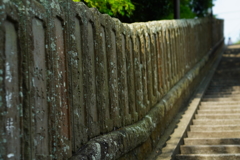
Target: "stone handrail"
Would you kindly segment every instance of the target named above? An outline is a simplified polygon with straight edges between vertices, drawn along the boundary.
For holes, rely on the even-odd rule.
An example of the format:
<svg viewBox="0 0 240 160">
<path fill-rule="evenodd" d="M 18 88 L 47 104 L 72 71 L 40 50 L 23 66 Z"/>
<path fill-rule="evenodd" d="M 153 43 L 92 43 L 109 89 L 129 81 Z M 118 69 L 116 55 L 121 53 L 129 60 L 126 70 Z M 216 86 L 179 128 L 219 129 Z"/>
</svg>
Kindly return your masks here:
<svg viewBox="0 0 240 160">
<path fill-rule="evenodd" d="M 29 159 L 64 159 L 72 157 L 72 159 L 115 159 L 126 156 L 128 152 L 137 148 L 136 152 L 147 153 L 155 145 L 183 102 L 194 88 L 192 83 L 208 62 L 214 47 L 221 46 L 223 37 L 223 21 L 209 18 L 189 20 L 179 20 L 157 21 L 142 23 L 125 24 L 105 14 L 101 14 L 95 9 L 90 9 L 82 3 L 75 3 L 70 0 L 28 0 L 14 1 L 5 0 L 0 2 L 0 54 L 1 58 L 0 67 L 0 96 L 1 118 L 0 158 Z"/>
</svg>

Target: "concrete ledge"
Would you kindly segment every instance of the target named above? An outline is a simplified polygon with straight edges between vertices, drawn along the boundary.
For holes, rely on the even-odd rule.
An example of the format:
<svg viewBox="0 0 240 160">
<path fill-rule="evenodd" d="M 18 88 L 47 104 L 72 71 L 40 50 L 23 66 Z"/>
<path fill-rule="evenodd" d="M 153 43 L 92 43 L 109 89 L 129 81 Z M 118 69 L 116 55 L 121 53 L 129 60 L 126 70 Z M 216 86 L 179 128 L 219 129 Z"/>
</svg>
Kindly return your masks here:
<svg viewBox="0 0 240 160">
<path fill-rule="evenodd" d="M 109 159 L 115 159 L 119 158 L 130 151 L 149 139 L 150 135 L 156 128 L 156 127 L 172 108 L 175 102 L 179 100 L 179 99 L 184 93 L 194 79 L 199 73 L 199 72 L 204 66 L 208 62 L 209 56 L 212 54 L 208 54 L 203 57 L 201 61 L 196 64 L 194 68 L 189 71 L 165 96 L 162 100 L 149 111 L 143 118 L 143 119 L 132 125 L 125 127 L 119 129 L 115 131 L 95 138 L 90 140 L 87 144 L 80 148 L 80 149 L 70 160 L 78 160 L 76 159 L 83 160 L 92 159 L 97 160 L 104 159 L 108 160 Z"/>
</svg>

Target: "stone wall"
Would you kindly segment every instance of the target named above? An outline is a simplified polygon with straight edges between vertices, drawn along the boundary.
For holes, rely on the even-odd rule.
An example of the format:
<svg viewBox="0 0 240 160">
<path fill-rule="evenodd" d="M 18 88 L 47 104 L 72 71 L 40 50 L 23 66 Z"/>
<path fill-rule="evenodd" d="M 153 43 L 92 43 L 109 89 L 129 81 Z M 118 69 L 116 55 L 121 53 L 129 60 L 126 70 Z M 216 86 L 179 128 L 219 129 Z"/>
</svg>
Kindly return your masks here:
<svg viewBox="0 0 240 160">
<path fill-rule="evenodd" d="M 100 14 L 96 9 L 90 9 L 81 3 L 75 3 L 70 0 L 2 0 L 0 4 L 0 113 L 1 125 L 0 130 L 0 159 L 65 159 L 70 157 L 78 159 L 116 159 L 122 157 L 122 159 L 134 159 L 134 152 L 138 150 L 138 155 L 136 159 L 144 159 L 145 154 L 153 148 L 172 119 L 177 112 L 184 99 L 188 97 L 193 89 L 192 83 L 207 63 L 214 47 L 222 46 L 223 32 L 223 21 L 215 19 L 206 19 L 159 21 L 143 23 L 123 24 L 118 20 L 104 14 Z"/>
</svg>

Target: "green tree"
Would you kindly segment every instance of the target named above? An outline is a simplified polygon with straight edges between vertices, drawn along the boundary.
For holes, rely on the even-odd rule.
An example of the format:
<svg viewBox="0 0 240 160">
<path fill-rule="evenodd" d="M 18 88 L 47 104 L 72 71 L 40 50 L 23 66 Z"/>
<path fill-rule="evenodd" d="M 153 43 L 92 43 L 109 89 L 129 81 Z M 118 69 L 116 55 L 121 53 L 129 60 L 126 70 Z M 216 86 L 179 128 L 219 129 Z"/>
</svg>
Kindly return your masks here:
<svg viewBox="0 0 240 160">
<path fill-rule="evenodd" d="M 192 0 L 190 4 L 190 6 L 195 14 L 198 16 L 196 17 L 205 17 L 209 15 L 209 10 L 214 6 L 213 4 L 213 0 Z"/>
<path fill-rule="evenodd" d="M 173 0 L 82 0 L 86 4 L 90 7 L 94 7 L 98 9 L 102 13 L 106 13 L 119 19 L 123 22 L 131 23 L 134 22 L 143 22 L 155 20 L 168 19 L 173 19 L 174 15 L 173 14 Z M 209 9 L 213 6 L 213 0 L 180 0 L 180 18 L 184 18 L 189 19 L 187 18 L 203 17 L 208 16 Z M 72 0 L 76 2 L 82 1 L 81 0 Z"/>
<path fill-rule="evenodd" d="M 191 0 L 181 0 L 180 7 L 180 18 L 184 18 L 186 19 L 193 18 L 197 17 L 196 13 L 193 12 L 191 5 Z"/>
<path fill-rule="evenodd" d="M 135 22 L 144 22 L 153 20 L 172 19 L 174 18 L 174 13 L 173 0 L 132 0 L 132 2 L 135 6 L 135 9 L 130 17 L 125 17 L 120 15 L 116 15 L 121 21 L 130 23 Z M 213 0 L 180 0 L 180 18 L 184 18 L 186 19 L 198 17 L 204 17 L 210 15 L 208 14 L 209 8 L 210 10 L 213 5 Z"/>
<path fill-rule="evenodd" d="M 117 17 L 118 15 L 130 17 L 130 16 L 135 8 L 135 7 L 131 2 L 131 0 L 83 0 L 84 3 L 87 4 L 88 7 L 93 7 L 98 9 L 101 13 L 105 13 L 111 15 L 109 16 L 113 16 Z M 75 2 L 79 2 L 82 0 L 72 0 Z"/>
<path fill-rule="evenodd" d="M 181 0 L 180 3 L 180 18 L 183 19 L 191 19 L 196 17 L 196 15 L 192 10 L 191 5 L 191 1 L 193 0 Z M 171 13 L 170 11 L 169 15 L 166 16 L 161 19 L 174 19 L 173 7 L 173 3 L 170 3 L 170 8 L 169 6 Z"/>
<path fill-rule="evenodd" d="M 118 17 L 121 21 L 130 23 L 135 22 L 143 22 L 147 21 L 156 20 L 162 19 L 166 17 L 170 14 L 172 13 L 171 5 L 172 1 L 173 0 L 132 0 L 132 2 L 135 6 L 135 9 L 132 14 L 131 17 L 126 17 L 119 15 L 118 16 Z"/>
</svg>

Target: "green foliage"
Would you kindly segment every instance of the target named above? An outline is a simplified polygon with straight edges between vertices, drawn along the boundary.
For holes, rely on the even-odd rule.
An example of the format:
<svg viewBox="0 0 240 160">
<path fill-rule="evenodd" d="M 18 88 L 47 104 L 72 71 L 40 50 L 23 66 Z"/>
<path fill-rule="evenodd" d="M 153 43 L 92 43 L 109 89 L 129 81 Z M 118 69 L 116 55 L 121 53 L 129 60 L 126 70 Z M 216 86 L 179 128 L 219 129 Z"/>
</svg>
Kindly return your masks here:
<svg viewBox="0 0 240 160">
<path fill-rule="evenodd" d="M 191 5 L 191 0 L 181 0 L 180 7 L 180 18 L 183 19 L 183 18 L 186 19 L 195 18 L 196 16 L 196 14 L 192 11 L 191 7 L 190 3 Z"/>
<path fill-rule="evenodd" d="M 105 13 L 120 19 L 123 22 L 131 23 L 134 22 L 143 22 L 155 20 L 166 19 L 173 19 L 174 15 L 173 4 L 173 0 L 82 0 L 83 2 L 87 4 L 88 7 L 94 7 L 98 9 L 101 13 Z M 185 18 L 186 19 L 198 17 L 204 17 L 209 15 L 209 10 L 213 5 L 213 0 L 180 0 L 180 18 Z M 76 2 L 82 1 L 80 0 L 72 0 Z"/>
<path fill-rule="evenodd" d="M 135 6 L 135 9 L 132 16 L 131 14 L 131 17 L 124 17 L 120 15 L 120 16 L 117 17 L 120 18 L 121 21 L 130 23 L 131 22 L 143 22 L 147 21 L 156 20 L 162 19 L 167 16 L 172 12 L 171 7 L 172 0 L 132 0 L 132 2 Z"/>
<path fill-rule="evenodd" d="M 89 8 L 90 7 L 93 7 L 98 9 L 101 13 L 105 13 L 110 15 L 112 16 L 116 16 L 118 15 L 130 17 L 130 16 L 135 8 L 135 7 L 131 2 L 131 0 L 83 0 L 83 2 L 87 4 Z M 76 2 L 78 2 L 82 0 L 72 0 Z"/>
<path fill-rule="evenodd" d="M 190 4 L 190 6 L 195 14 L 198 16 L 196 17 L 204 17 L 209 15 L 209 9 L 214 6 L 213 1 L 214 0 L 192 0 Z"/>
<path fill-rule="evenodd" d="M 132 0 L 132 2 L 135 6 L 135 9 L 132 16 L 131 17 L 127 17 L 119 16 L 118 17 L 121 21 L 130 23 L 135 22 L 144 22 L 154 20 L 169 19 L 173 19 L 174 17 L 174 11 L 173 0 Z M 185 19 L 193 18 L 198 17 L 204 17 L 209 15 L 208 12 L 209 10 L 213 5 L 212 1 L 215 1 L 213 0 L 180 0 L 180 18 Z"/>
<path fill-rule="evenodd" d="M 180 3 L 180 18 L 183 19 L 191 19 L 196 17 L 196 15 L 192 10 L 190 4 L 192 0 L 181 0 Z M 166 16 L 161 19 L 174 19 L 173 7 L 173 3 L 170 3 L 169 8 L 171 12 Z"/>
</svg>

